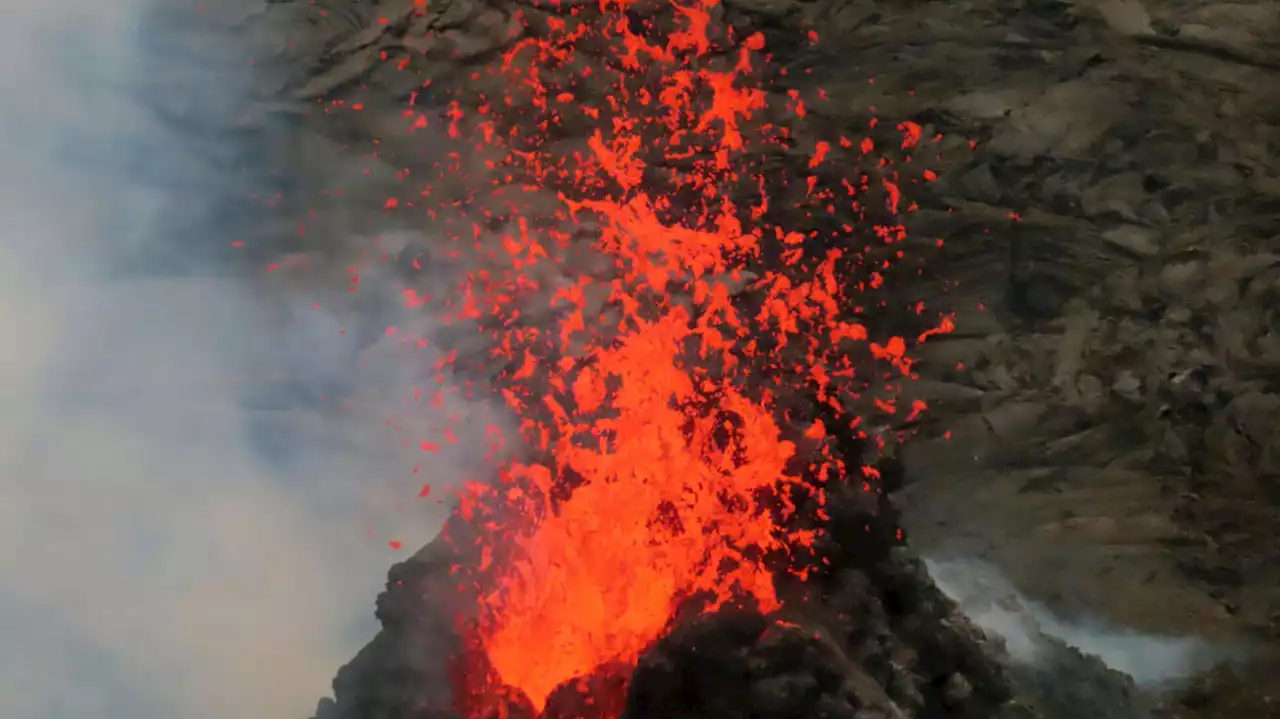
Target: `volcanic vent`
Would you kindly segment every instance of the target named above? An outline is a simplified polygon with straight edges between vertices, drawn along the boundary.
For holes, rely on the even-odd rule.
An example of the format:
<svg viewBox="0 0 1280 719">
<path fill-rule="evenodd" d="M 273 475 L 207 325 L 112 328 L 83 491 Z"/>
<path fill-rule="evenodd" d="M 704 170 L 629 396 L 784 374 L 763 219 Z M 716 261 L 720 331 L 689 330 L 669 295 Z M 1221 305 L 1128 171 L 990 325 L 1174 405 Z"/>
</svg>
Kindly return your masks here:
<svg viewBox="0 0 1280 719">
<path fill-rule="evenodd" d="M 937 179 L 929 165 L 944 152 L 941 137 L 912 121 L 834 128 L 811 122 L 826 92 L 787 83 L 820 32 L 715 1 L 485 4 L 460 1 L 388 8 L 354 39 L 331 47 L 323 73 L 298 90 L 344 108 L 399 101 L 402 124 L 376 147 L 424 145 L 425 166 L 400 173 L 414 191 L 384 201 L 387 212 L 415 212 L 437 239 L 400 259 L 410 319 L 387 334 L 406 349 L 441 344 L 451 365 L 437 368 L 442 386 L 459 375 L 503 402 L 520 420 L 525 454 L 488 483 L 462 483 L 459 509 L 440 539 L 394 569 L 377 608 L 384 630 L 335 680 L 335 699 L 322 701 L 316 719 L 391 717 L 752 717 L 1035 716 L 1019 702 L 986 640 L 939 594 L 908 550 L 889 497 L 905 470 L 888 450 L 901 438 L 880 428 L 927 411 L 923 402 L 900 404 L 895 391 L 912 377 L 911 349 L 953 328 L 949 314 L 919 301 L 903 306 L 888 289 L 917 270 L 903 222 L 912 186 Z M 377 86 L 399 88 L 385 97 L 369 96 Z"/>
</svg>

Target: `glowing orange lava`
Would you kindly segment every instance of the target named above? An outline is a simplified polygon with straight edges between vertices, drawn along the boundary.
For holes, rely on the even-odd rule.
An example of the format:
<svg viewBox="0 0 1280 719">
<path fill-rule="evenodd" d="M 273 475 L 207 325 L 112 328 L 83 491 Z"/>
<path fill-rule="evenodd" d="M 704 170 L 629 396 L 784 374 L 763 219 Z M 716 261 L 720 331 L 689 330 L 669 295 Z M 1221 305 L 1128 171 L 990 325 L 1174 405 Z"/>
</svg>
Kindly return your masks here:
<svg viewBox="0 0 1280 719">
<path fill-rule="evenodd" d="M 790 134 L 762 119 L 771 102 L 762 79 L 768 58 L 763 35 L 739 37 L 719 20 L 718 0 L 640 8 L 633 0 L 601 0 L 598 6 L 553 3 L 523 19 L 530 30 L 501 59 L 510 95 L 487 100 L 470 114 L 454 102 L 445 116 L 451 138 L 475 130 L 476 152 L 500 149 L 505 158 L 487 164 L 507 181 L 489 189 L 517 219 L 503 239 L 508 269 L 475 271 L 464 285 L 456 315 L 491 313 L 514 328 L 522 298 L 542 282 L 534 268 L 575 249 L 583 240 L 560 228 L 577 222 L 591 228 L 593 251 L 607 255 L 619 272 L 608 288 L 616 314 L 587 317 L 587 276 L 560 287 L 555 300 L 572 307 L 552 325 L 499 332 L 498 351 L 510 364 L 502 388 L 510 407 L 526 419 L 525 435 L 549 460 L 511 466 L 496 490 L 480 490 L 475 500 L 501 502 L 507 520 L 490 520 L 481 587 L 481 612 L 474 639 L 491 665 L 492 676 L 470 677 L 462 692 L 519 690 L 539 710 L 556 687 L 613 662 L 630 666 L 667 627 L 681 602 L 698 594 L 712 607 L 744 599 L 767 611 L 778 607 L 773 572 L 761 560 L 812 542 L 811 530 L 789 529 L 776 518 L 790 509 L 781 488 L 808 473 L 843 475 L 844 465 L 824 448 L 824 437 L 860 431 L 846 390 L 855 375 L 854 346 L 909 376 L 908 341 L 896 336 L 871 343 L 852 292 L 878 287 L 884 266 L 872 266 L 853 281 L 843 275 L 859 250 L 812 242 L 817 235 L 769 224 L 768 172 L 747 155 L 748 148 L 783 149 Z M 864 216 L 857 196 L 880 190 L 888 215 L 904 209 L 896 173 L 882 161 L 882 177 L 840 181 L 840 192 L 813 173 L 803 179 L 808 214 Z M 836 412 L 838 423 L 789 416 L 771 398 L 795 381 Z M 873 144 L 843 139 L 817 143 L 799 167 L 818 173 Z M 574 154 L 544 149 L 564 127 L 591 127 L 588 143 Z M 522 209 L 524 193 L 556 193 L 560 206 L 549 215 Z M 875 225 L 875 245 L 891 245 L 906 236 L 900 224 Z M 795 93 L 779 96 L 792 117 L 805 117 L 805 101 Z M 465 159 L 455 153 L 440 169 L 456 181 Z M 920 141 L 920 127 L 903 123 L 904 151 Z M 732 296 L 747 286 L 756 303 L 746 311 Z M 460 248 L 484 232 L 476 225 L 458 235 Z M 428 125 L 425 116 L 409 111 L 410 130 Z M 800 437 L 810 444 L 810 453 L 795 465 Z M 789 441 L 782 424 L 803 424 Z M 472 216 L 478 224 L 489 212 L 478 208 Z M 879 410 L 894 413 L 891 399 Z"/>
</svg>

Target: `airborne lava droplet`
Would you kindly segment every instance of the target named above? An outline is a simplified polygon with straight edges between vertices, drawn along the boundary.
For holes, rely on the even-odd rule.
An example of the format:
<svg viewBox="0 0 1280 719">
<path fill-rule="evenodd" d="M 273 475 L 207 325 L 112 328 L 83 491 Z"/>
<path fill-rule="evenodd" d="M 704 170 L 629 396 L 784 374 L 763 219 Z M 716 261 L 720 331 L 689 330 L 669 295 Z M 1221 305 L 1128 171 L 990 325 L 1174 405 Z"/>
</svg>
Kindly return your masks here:
<svg viewBox="0 0 1280 719">
<path fill-rule="evenodd" d="M 672 4 L 665 34 L 629 16 L 630 0 L 542 8 L 541 26 L 510 46 L 492 71 L 504 75 L 507 97 L 487 97 L 475 108 L 449 102 L 447 133 L 461 144 L 436 167 L 443 182 L 465 179 L 465 159 L 477 151 L 506 156 L 487 164 L 507 177 L 460 202 L 452 193 L 420 189 L 424 209 L 452 244 L 452 254 L 504 255 L 502 269 L 471 272 L 448 304 L 447 319 L 488 318 L 497 328 L 495 353 L 508 367 L 497 384 L 539 460 L 508 465 L 495 488 L 471 483 L 459 492 L 459 518 L 482 526 L 478 563 L 455 568 L 457 580 L 479 595 L 479 618 L 462 627 L 482 663 L 462 675 L 457 690 L 473 719 L 514 692 L 540 710 L 556 688 L 606 667 L 632 666 L 690 597 L 703 598 L 707 609 L 743 602 L 769 612 L 781 606 L 765 556 L 783 559 L 816 535 L 775 521 L 794 512 L 786 487 L 806 481 L 795 470 L 798 444 L 824 447 L 830 435 L 859 431 L 860 412 L 896 412 L 892 398 L 856 404 L 836 389 L 875 368 L 853 365 L 857 355 L 897 381 L 912 368 L 906 337 L 872 337 L 866 313 L 879 305 L 854 293 L 878 291 L 899 250 L 877 252 L 904 239 L 900 183 L 889 159 L 867 160 L 877 146 L 910 151 L 923 131 L 913 123 L 901 123 L 898 138 L 820 141 L 793 172 L 808 174 L 799 203 L 848 215 L 840 234 L 822 235 L 812 227 L 787 227 L 780 217 L 805 215 L 768 195 L 787 183 L 762 165 L 760 146 L 786 146 L 796 135 L 762 119 L 771 102 L 800 119 L 808 113 L 798 93 L 764 87 L 765 36 L 738 38 L 714 17 L 718 0 Z M 581 235 L 618 275 L 605 283 L 611 315 L 587 299 L 597 289 L 575 275 L 553 295 L 561 314 L 550 326 L 530 326 L 521 302 L 544 283 L 546 264 L 583 250 Z M 774 398 L 801 386 L 836 413 L 830 421 L 786 421 Z M 589 126 L 588 143 L 570 154 L 548 149 L 557 127 Z M 492 206 L 512 214 L 496 251 L 482 244 Z M 810 171 L 860 165 L 869 169 L 829 188 Z M 824 476 L 848 473 L 837 457 L 825 456 L 798 464 L 823 466 Z M 557 209 L 525 210 L 522 194 L 557 197 Z M 406 107 L 406 125 L 427 127 L 425 116 Z M 440 444 L 421 440 L 422 452 L 439 452 Z M 408 293 L 410 307 L 431 302 Z M 462 441 L 446 429 L 445 443 Z"/>
</svg>

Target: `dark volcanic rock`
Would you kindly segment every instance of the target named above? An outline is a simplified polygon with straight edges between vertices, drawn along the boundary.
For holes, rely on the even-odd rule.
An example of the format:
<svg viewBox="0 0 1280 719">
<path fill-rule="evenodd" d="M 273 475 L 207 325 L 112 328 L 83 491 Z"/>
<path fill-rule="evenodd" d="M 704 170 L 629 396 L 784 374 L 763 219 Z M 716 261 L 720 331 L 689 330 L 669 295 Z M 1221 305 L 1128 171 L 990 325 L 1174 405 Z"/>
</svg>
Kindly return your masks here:
<svg viewBox="0 0 1280 719">
<path fill-rule="evenodd" d="M 624 715 L 626 719 L 691 719 L 710 716 L 728 719 L 856 719 L 860 708 L 878 706 L 893 709 L 886 696 L 859 696 L 857 678 L 864 686 L 875 687 L 834 645 L 797 626 L 752 613 L 728 611 L 702 618 L 676 630 L 643 658 L 632 678 Z"/>
<path fill-rule="evenodd" d="M 832 528 L 813 560 L 825 569 L 808 582 L 781 580 L 790 601 L 776 616 L 732 608 L 705 615 L 691 610 L 643 657 L 632 675 L 628 667 L 603 667 L 590 676 L 566 682 L 549 697 L 542 719 L 685 718 L 905 719 L 915 717 L 1073 719 L 1081 706 L 1100 719 L 1141 717 L 1127 678 L 1066 647 L 1041 665 L 1009 668 L 1000 643 L 985 636 L 934 586 L 922 562 L 900 541 L 893 507 L 883 501 L 868 505 L 850 491 L 835 494 L 828 506 Z M 453 592 L 445 545 L 440 541 L 396 569 L 378 604 L 384 631 L 341 672 L 334 684 L 335 699 L 322 701 L 315 719 L 434 717 L 457 719 L 450 672 L 459 668 L 453 611 L 465 611 L 465 598 Z M 535 719 L 526 698 L 498 693 L 467 714 L 485 719 Z"/>
<path fill-rule="evenodd" d="M 377 717 L 456 717 L 452 686 L 457 666 L 453 660 L 463 650 L 457 631 L 457 617 L 466 615 L 468 597 L 459 593 L 451 579 L 450 566 L 455 554 L 444 542 L 438 540 L 407 561 L 396 565 L 390 571 L 386 588 L 378 597 L 376 614 L 383 627 L 376 637 L 339 671 L 333 682 L 334 698 L 321 700 L 314 719 L 371 719 Z"/>
<path fill-rule="evenodd" d="M 1039 661 L 1032 663 L 1009 663 L 1008 668 L 1010 677 L 1019 694 L 1037 706 L 1046 717 L 1089 717 L 1093 719 L 1134 719 L 1147 717 L 1152 707 L 1151 699 L 1139 691 L 1130 677 L 1105 667 L 1097 657 L 1089 656 L 1055 638 L 1041 636 L 1040 640 L 1045 648 Z"/>
</svg>

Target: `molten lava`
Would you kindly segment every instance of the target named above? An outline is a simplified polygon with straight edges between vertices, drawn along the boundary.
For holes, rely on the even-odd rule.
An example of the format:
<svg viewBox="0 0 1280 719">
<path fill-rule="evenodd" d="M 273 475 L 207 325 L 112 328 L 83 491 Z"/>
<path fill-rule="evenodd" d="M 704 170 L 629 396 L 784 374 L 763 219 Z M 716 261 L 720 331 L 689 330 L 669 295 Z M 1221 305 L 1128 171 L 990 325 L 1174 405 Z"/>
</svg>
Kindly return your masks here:
<svg viewBox="0 0 1280 719">
<path fill-rule="evenodd" d="M 754 510 L 756 495 L 782 479 L 794 447 L 781 439 L 769 412 L 725 387 L 718 402 L 721 415 L 699 416 L 687 410 L 705 391 L 677 361 L 679 340 L 689 332 L 687 318 L 677 311 L 625 337 L 618 348 L 599 351 L 597 369 L 587 369 L 574 386 L 579 412 L 607 401 L 613 410 L 611 418 L 559 428 L 555 454 L 562 469 L 579 474 L 582 484 L 532 532 L 519 538 L 521 555 L 486 602 L 494 622 L 485 644 L 490 660 L 504 682 L 520 688 L 537 703 L 563 680 L 584 675 L 608 661 L 633 662 L 670 620 L 678 600 L 694 592 L 711 592 L 717 604 L 730 600 L 734 592 L 752 594 L 767 611 L 777 606 L 771 573 L 743 556 L 743 549 L 780 547 L 770 515 Z M 725 425 L 724 415 L 734 415 L 741 425 L 727 446 L 717 447 L 713 435 Z M 527 467 L 525 476 L 540 489 L 539 498 L 551 495 L 554 477 Z M 603 397 L 604 373 L 617 380 L 616 390 Z M 573 437 L 587 431 L 597 442 L 577 445 Z"/>
<path fill-rule="evenodd" d="M 469 676 L 462 694 L 519 692 L 539 710 L 556 687 L 606 666 L 631 665 L 666 629 L 683 601 L 699 596 L 709 608 L 743 600 L 768 611 L 778 607 L 773 571 L 763 563 L 811 542 L 813 533 L 776 520 L 791 511 L 784 488 L 805 474 L 831 478 L 846 472 L 823 439 L 859 431 L 853 380 L 859 352 L 909 374 L 908 341 L 894 337 L 871 343 L 855 293 L 878 286 L 887 262 L 874 252 L 906 236 L 897 222 L 875 224 L 869 244 L 859 249 L 847 222 L 829 236 L 770 224 L 769 190 L 780 184 L 767 163 L 792 151 L 795 143 L 776 117 L 804 118 L 807 109 L 799 93 L 769 93 L 764 36 L 737 37 L 714 0 L 693 0 L 690 4 L 603 0 L 597 5 L 553 2 L 522 18 L 528 31 L 506 51 L 496 71 L 506 75 L 509 97 L 488 99 L 472 111 L 453 103 L 445 117 L 451 138 L 475 133 L 475 151 L 506 156 L 487 165 L 506 180 L 488 189 L 516 218 L 502 242 L 510 261 L 469 276 L 458 316 L 494 315 L 499 352 L 510 366 L 500 384 L 510 407 L 525 418 L 525 436 L 548 460 L 509 467 L 498 487 L 477 490 L 469 500 L 498 508 L 486 515 L 482 566 L 458 568 L 479 586 L 480 618 L 469 630 L 492 670 L 489 676 Z M 875 175 L 839 180 L 835 191 L 821 171 L 873 151 L 873 141 L 819 142 L 801 162 L 804 214 L 864 216 L 899 212 L 901 179 L 885 159 Z M 525 297 L 547 281 L 535 268 L 579 249 L 582 235 L 562 228 L 579 223 L 618 272 L 606 291 L 615 313 L 588 317 L 589 276 L 562 284 L 553 301 L 569 308 L 552 327 L 520 324 Z M 838 419 L 791 416 L 772 399 L 798 384 Z M 552 138 L 586 125 L 592 132 L 581 153 L 549 151 Z M 554 213 L 526 211 L 518 204 L 524 192 L 555 193 L 561 205 Z M 478 239 L 486 231 L 479 223 L 456 239 L 461 252 Z M 441 174 L 456 183 L 463 161 L 453 154 Z M 920 127 L 904 123 L 904 152 L 920 140 Z M 411 130 L 427 126 L 426 116 L 410 111 Z M 885 197 L 876 208 L 860 201 L 876 192 Z M 879 412 L 894 413 L 892 400 L 879 400 Z M 744 305 L 733 298 L 743 290 L 755 300 Z M 798 441 L 810 447 L 797 465 Z"/>
</svg>

